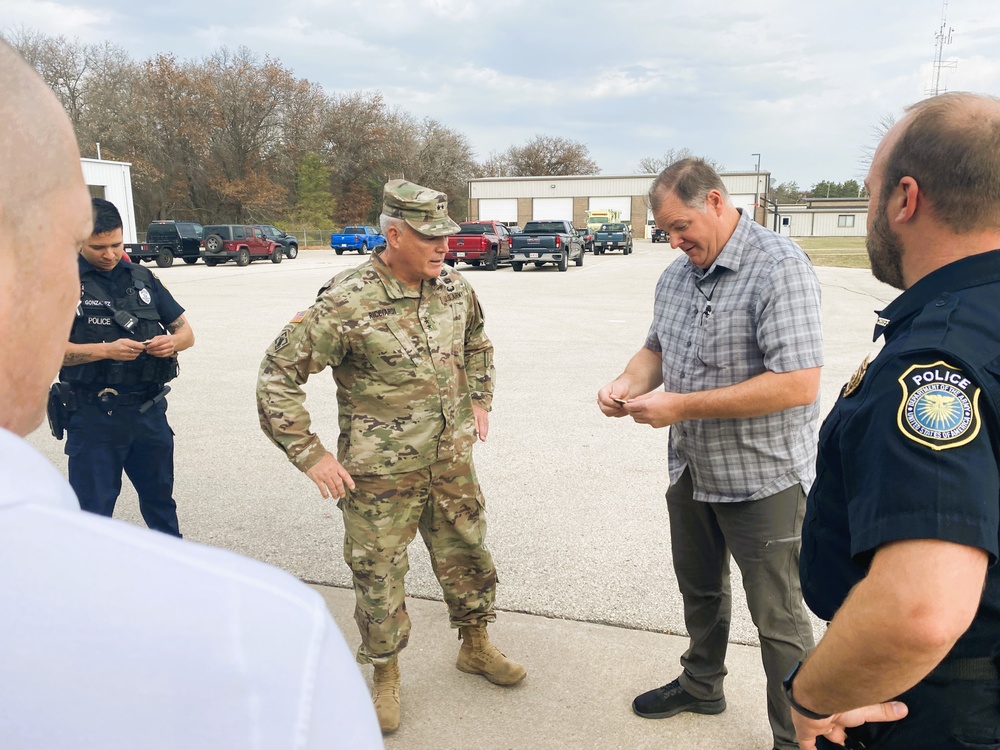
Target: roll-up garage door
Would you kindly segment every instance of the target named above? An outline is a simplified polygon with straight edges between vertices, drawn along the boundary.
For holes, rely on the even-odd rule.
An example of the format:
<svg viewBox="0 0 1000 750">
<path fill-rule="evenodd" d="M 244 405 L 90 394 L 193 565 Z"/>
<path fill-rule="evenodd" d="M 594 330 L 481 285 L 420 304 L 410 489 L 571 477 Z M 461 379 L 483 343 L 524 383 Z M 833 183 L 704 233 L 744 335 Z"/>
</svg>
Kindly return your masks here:
<svg viewBox="0 0 1000 750">
<path fill-rule="evenodd" d="M 565 198 L 533 198 L 533 212 L 532 216 L 533 220 L 562 220 L 573 221 L 573 197 Z"/>
<path fill-rule="evenodd" d="M 517 198 L 512 198 L 508 199 L 479 199 L 479 219 L 483 221 L 490 220 L 511 224 L 517 224 L 518 219 L 517 210 Z"/>
</svg>

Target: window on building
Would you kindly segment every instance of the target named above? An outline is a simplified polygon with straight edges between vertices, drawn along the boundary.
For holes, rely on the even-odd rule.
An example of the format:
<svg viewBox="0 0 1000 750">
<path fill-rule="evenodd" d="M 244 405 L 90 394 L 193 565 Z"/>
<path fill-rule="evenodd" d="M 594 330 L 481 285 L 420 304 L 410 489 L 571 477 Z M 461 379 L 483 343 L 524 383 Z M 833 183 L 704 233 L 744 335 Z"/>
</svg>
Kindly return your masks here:
<svg viewBox="0 0 1000 750">
<path fill-rule="evenodd" d="M 855 225 L 855 215 L 838 215 L 838 228 L 853 228 Z"/>
<path fill-rule="evenodd" d="M 99 185 L 88 185 L 89 192 L 92 198 L 106 199 L 106 190 L 105 186 Z"/>
</svg>

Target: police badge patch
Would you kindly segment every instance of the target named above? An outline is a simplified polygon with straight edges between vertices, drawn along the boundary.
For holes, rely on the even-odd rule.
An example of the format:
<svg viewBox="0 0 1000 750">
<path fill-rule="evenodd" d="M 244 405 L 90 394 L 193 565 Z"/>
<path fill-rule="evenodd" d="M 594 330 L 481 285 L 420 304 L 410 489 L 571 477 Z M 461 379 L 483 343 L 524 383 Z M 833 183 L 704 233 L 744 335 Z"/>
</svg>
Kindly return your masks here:
<svg viewBox="0 0 1000 750">
<path fill-rule="evenodd" d="M 980 391 L 960 370 L 942 361 L 926 365 L 913 365 L 898 379 L 903 393 L 897 416 L 897 424 L 901 432 L 910 439 L 934 450 L 943 450 L 967 444 L 979 434 L 981 421 L 978 402 Z"/>
</svg>

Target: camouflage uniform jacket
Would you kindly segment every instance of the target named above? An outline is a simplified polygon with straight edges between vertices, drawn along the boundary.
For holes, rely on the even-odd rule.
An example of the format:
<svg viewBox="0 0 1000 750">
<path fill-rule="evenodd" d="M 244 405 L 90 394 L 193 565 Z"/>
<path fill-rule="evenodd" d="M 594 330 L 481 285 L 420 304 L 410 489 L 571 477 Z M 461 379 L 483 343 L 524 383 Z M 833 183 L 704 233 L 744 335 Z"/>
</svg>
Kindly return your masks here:
<svg viewBox="0 0 1000 750">
<path fill-rule="evenodd" d="M 267 352 L 260 368 L 257 396 L 261 428 L 302 472 L 313 466 L 328 452 L 311 429 L 302 386 L 310 375 L 330 366 L 337 386 L 340 431 L 336 456 L 351 474 L 390 474 L 417 470 L 440 460 L 469 453 L 476 438 L 472 404 L 490 410 L 494 383 L 493 348 L 484 331 L 484 315 L 471 285 L 460 275 L 446 266 L 439 277 L 423 282 L 419 290 L 406 286 L 393 277 L 378 253 L 357 268 L 341 273 L 321 288 L 314 306 L 286 326 Z"/>
</svg>

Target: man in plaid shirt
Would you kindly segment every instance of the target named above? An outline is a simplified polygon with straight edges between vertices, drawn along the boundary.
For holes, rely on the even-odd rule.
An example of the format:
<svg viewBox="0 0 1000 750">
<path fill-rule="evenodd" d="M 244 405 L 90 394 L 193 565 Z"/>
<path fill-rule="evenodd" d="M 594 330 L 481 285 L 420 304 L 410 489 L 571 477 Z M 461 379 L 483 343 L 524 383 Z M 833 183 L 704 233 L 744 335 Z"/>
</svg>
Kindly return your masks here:
<svg viewBox="0 0 1000 750">
<path fill-rule="evenodd" d="M 690 645 L 681 658 L 682 673 L 676 680 L 636 697 L 632 710 L 645 718 L 665 718 L 684 711 L 714 715 L 726 709 L 723 687 L 731 610 L 728 556 L 733 555 L 742 573 L 748 606 L 758 630 L 767 682 L 767 702 L 775 749 L 798 747 L 781 679 L 814 645 L 812 630 L 802 599 L 797 571 L 805 497 L 814 478 L 819 381 L 823 358 L 819 284 L 808 258 L 795 243 L 755 223 L 748 213 L 734 207 L 722 180 L 705 161 L 688 157 L 669 166 L 656 178 L 649 195 L 657 226 L 667 230 L 671 246 L 685 253 L 664 271 L 656 287 L 653 321 L 645 342 L 620 376 L 599 390 L 598 403 L 603 413 L 659 428 L 670 426 L 668 452 L 670 484 L 667 494 L 673 562 L 683 600 Z"/>
</svg>

